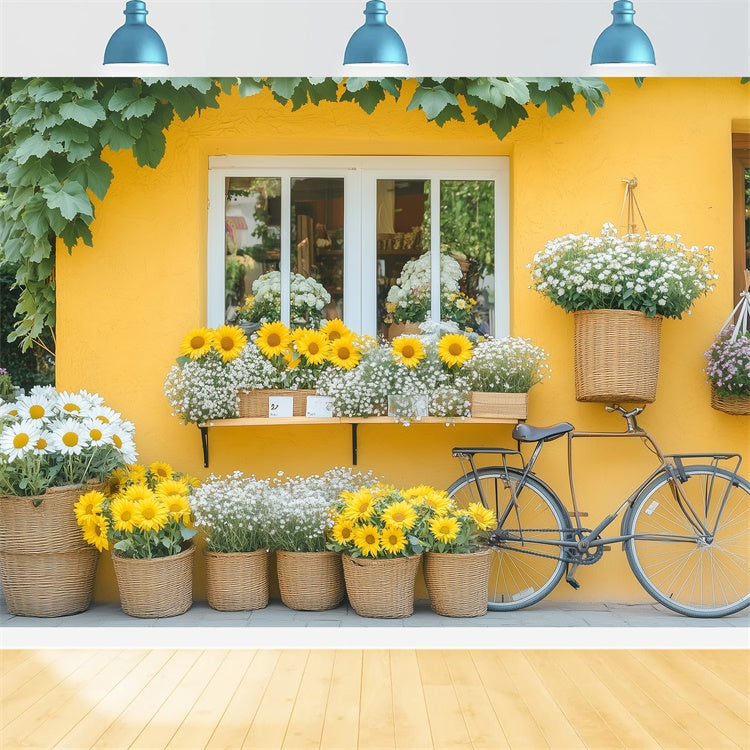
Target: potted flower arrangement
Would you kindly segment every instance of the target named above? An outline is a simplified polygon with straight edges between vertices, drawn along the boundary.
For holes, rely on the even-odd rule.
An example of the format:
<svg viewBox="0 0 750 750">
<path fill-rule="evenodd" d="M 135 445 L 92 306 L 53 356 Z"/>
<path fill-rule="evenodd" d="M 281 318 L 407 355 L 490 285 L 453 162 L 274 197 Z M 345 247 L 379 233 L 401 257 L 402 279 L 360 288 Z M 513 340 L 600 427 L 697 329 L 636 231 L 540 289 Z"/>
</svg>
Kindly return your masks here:
<svg viewBox="0 0 750 750">
<path fill-rule="evenodd" d="M 618 402 L 623 401 L 651 402 L 655 400 L 658 373 L 661 321 L 663 317 L 679 318 L 690 309 L 695 300 L 711 291 L 715 276 L 710 267 L 710 247 L 688 247 L 681 242 L 679 235 L 652 234 L 619 236 L 613 224 L 605 224 L 600 235 L 565 235 L 549 242 L 534 258 L 531 269 L 533 287 L 565 310 L 574 313 L 574 329 L 576 398 L 580 401 Z"/>
<path fill-rule="evenodd" d="M 147 466 L 131 465 L 125 470 L 115 470 L 105 492 L 93 490 L 81 495 L 74 507 L 75 516 L 85 541 L 99 550 L 112 549 L 112 557 L 123 611 L 132 616 L 145 618 L 177 616 L 188 610 L 192 604 L 192 565 L 194 552 L 190 500 L 195 481 L 175 471 L 166 462 L 155 462 Z"/>
<path fill-rule="evenodd" d="M 711 404 L 713 408 L 726 413 L 738 415 L 750 415 L 750 334 L 746 331 L 735 334 L 736 326 L 729 326 L 720 332 L 705 355 L 707 359 L 706 374 L 711 387 Z"/>
<path fill-rule="evenodd" d="M 252 476 L 246 477 L 239 471 L 225 477 L 211 476 L 197 489 L 192 503 L 196 526 L 202 530 L 206 539 L 205 553 L 208 605 L 220 611 L 244 611 L 261 609 L 267 606 L 269 598 L 268 572 L 269 520 L 273 511 L 272 504 L 273 500 L 269 481 Z"/>
<path fill-rule="evenodd" d="M 427 551 L 424 556 L 424 575 L 432 610 L 442 615 L 457 617 L 472 617 L 486 614 L 488 601 L 488 586 L 493 552 L 487 545 L 488 531 L 495 528 L 497 522 L 494 512 L 477 503 L 470 503 L 467 509 L 459 509 L 452 500 L 439 513 L 435 513 L 428 523 L 429 532 L 425 543 Z"/>
<path fill-rule="evenodd" d="M 0 574 L 9 612 L 13 614 L 50 617 L 71 614 L 87 609 L 92 598 L 98 552 L 83 542 L 72 509 L 83 488 L 103 481 L 109 472 L 136 459 L 132 424 L 125 421 L 97 395 L 85 392 L 57 392 L 53 387 L 37 387 L 14 401 L 0 403 Z"/>
<path fill-rule="evenodd" d="M 319 475 L 278 479 L 272 485 L 273 500 L 269 534 L 270 546 L 275 549 L 279 587 L 282 602 L 291 609 L 313 611 L 329 610 L 339 605 L 344 596 L 344 580 L 340 553 L 327 549 L 327 535 L 333 524 L 330 510 L 341 493 L 374 482 L 371 474 L 354 473 L 350 469 L 336 468 Z"/>
<path fill-rule="evenodd" d="M 499 417 L 525 419 L 528 411 L 528 391 L 548 375 L 547 354 L 543 349 L 532 344 L 530 340 L 517 337 L 506 337 L 501 339 L 487 338 L 477 343 L 473 350 L 473 355 L 467 362 L 459 376 L 469 394 L 470 409 L 472 417 Z"/>
<path fill-rule="evenodd" d="M 377 484 L 363 487 L 353 492 L 343 492 L 334 507 L 333 525 L 329 533 L 328 549 L 342 553 L 345 582 L 350 604 L 359 615 L 366 617 L 397 618 L 410 616 L 413 612 L 414 585 L 421 558 L 426 545 L 428 523 L 435 507 L 442 506 L 449 499 L 443 494 L 416 488 L 402 492 L 391 486 Z"/>
</svg>

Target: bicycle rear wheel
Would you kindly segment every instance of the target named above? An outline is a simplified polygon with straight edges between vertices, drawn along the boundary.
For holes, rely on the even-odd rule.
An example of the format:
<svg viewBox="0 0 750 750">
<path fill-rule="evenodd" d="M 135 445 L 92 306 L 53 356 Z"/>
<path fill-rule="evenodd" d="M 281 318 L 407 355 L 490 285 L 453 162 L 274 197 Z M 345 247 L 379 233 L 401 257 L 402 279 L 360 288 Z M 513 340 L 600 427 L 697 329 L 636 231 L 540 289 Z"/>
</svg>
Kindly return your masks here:
<svg viewBox="0 0 750 750">
<path fill-rule="evenodd" d="M 493 610 L 517 610 L 538 602 L 552 591 L 566 571 L 565 548 L 555 543 L 567 538 L 570 525 L 567 513 L 559 500 L 549 488 L 536 478 L 530 476 L 514 502 L 513 494 L 517 489 L 522 473 L 515 468 L 488 467 L 477 470 L 481 493 L 473 474 L 461 477 L 446 490 L 461 508 L 467 508 L 470 502 L 482 502 L 496 513 L 499 519 L 505 519 L 495 532 L 491 547 L 495 553 L 490 574 L 488 609 Z"/>
<path fill-rule="evenodd" d="M 622 534 L 635 536 L 624 544 L 628 561 L 638 581 L 651 596 L 666 607 L 684 615 L 696 617 L 719 617 L 737 612 L 750 605 L 750 483 L 726 470 L 715 466 L 694 465 L 683 467 L 687 479 L 679 483 L 689 506 L 680 498 L 671 478 L 665 473 L 656 477 L 635 500 L 623 519 Z"/>
</svg>

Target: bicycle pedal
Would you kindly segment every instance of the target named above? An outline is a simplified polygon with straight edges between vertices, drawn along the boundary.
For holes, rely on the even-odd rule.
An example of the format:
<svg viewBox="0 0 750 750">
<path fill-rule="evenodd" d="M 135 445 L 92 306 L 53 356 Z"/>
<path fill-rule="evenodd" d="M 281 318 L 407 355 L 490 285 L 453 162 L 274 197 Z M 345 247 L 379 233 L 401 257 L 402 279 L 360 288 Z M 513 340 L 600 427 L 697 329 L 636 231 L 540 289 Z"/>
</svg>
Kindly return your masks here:
<svg viewBox="0 0 750 750">
<path fill-rule="evenodd" d="M 566 581 L 572 588 L 576 589 L 576 590 L 580 588 L 580 583 L 571 575 L 567 575 L 566 577 Z"/>
</svg>

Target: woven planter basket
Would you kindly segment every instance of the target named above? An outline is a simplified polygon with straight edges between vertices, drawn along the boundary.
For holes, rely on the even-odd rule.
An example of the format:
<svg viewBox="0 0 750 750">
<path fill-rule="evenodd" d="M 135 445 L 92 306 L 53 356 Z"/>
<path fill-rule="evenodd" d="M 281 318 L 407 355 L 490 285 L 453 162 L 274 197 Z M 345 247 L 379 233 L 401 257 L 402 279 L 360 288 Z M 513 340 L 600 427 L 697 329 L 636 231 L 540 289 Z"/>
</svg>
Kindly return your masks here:
<svg viewBox="0 0 750 750">
<path fill-rule="evenodd" d="M 711 407 L 722 412 L 734 415 L 750 415 L 750 397 L 735 396 L 729 397 L 720 395 L 712 387 L 711 394 Z"/>
<path fill-rule="evenodd" d="M 88 491 L 102 488 L 101 484 L 49 488 L 43 495 L 30 497 L 0 495 L 0 578 L 9 613 L 22 616 L 53 617 L 74 614 L 84 611 L 90 606 L 99 552 L 84 541 L 81 528 L 77 524 L 73 508 L 80 495 Z"/>
<path fill-rule="evenodd" d="M 322 611 L 336 608 L 343 600 L 345 591 L 341 554 L 333 551 L 309 552 L 297 552 L 277 550 L 276 554 L 279 588 L 283 604 L 291 609 L 307 611 Z"/>
<path fill-rule="evenodd" d="M 394 323 L 389 325 L 387 336 L 390 341 L 401 335 L 408 335 L 413 336 L 421 334 L 420 323 L 410 322 L 404 323 Z"/>
<path fill-rule="evenodd" d="M 342 555 L 343 567 L 347 593 L 350 603 L 357 614 L 363 617 L 384 618 L 398 618 L 407 617 L 413 614 L 415 580 L 422 555 L 384 559 L 355 558 L 348 555 Z"/>
<path fill-rule="evenodd" d="M 192 606 L 192 574 L 194 547 L 191 541 L 185 550 L 176 555 L 151 559 L 134 559 L 122 557 L 113 551 L 112 558 L 120 595 L 122 610 L 128 615 L 144 618 L 159 618 L 176 616 L 185 612 Z"/>
<path fill-rule="evenodd" d="M 640 312 L 625 310 L 591 310 L 574 312 L 574 361 L 576 397 L 577 401 L 612 403 L 630 402 L 649 403 L 655 401 L 659 365 L 660 347 L 661 315 L 649 318 Z"/>
<path fill-rule="evenodd" d="M 253 390 L 239 390 L 239 417 L 244 418 L 269 418 L 269 397 L 288 396 L 293 397 L 293 417 L 304 417 L 306 413 L 307 397 L 315 395 L 315 390 L 303 389 L 296 390 L 278 389 L 257 389 Z"/>
<path fill-rule="evenodd" d="M 471 417 L 520 419 L 526 419 L 528 411 L 528 393 L 499 393 L 470 391 L 469 396 Z"/>
<path fill-rule="evenodd" d="M 452 617 L 474 617 L 486 614 L 488 601 L 488 587 L 493 551 L 488 548 L 479 552 L 463 554 L 427 552 L 424 559 L 424 576 L 432 610 L 441 615 Z"/>
<path fill-rule="evenodd" d="M 207 598 L 210 608 L 221 611 L 245 611 L 262 609 L 268 605 L 269 597 L 268 568 L 268 551 L 263 549 L 252 552 L 223 553 L 205 552 L 207 591 Z"/>
</svg>

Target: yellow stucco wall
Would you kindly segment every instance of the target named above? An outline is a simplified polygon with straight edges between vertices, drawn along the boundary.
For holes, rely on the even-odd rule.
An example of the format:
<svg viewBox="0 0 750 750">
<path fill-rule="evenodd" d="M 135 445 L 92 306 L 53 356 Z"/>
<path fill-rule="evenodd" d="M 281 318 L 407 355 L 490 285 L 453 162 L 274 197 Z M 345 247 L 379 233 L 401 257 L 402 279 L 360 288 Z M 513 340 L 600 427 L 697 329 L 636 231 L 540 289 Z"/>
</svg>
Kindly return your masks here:
<svg viewBox="0 0 750 750">
<path fill-rule="evenodd" d="M 572 318 L 529 289 L 526 265 L 547 240 L 567 232 L 597 232 L 604 221 L 618 222 L 623 194 L 622 178 L 638 177 L 638 200 L 650 231 L 679 232 L 688 243 L 715 245 L 715 269 L 721 275 L 714 294 L 697 302 L 694 313 L 681 321 L 664 321 L 658 399 L 641 418 L 667 451 L 739 450 L 750 460 L 750 418 L 726 416 L 710 409 L 702 355 L 731 308 L 731 132 L 750 121 L 750 88 L 733 79 L 652 79 L 639 90 L 631 79 L 611 80 L 606 106 L 592 118 L 581 103 L 552 119 L 538 110 L 501 142 L 488 130 L 470 122 L 438 128 L 402 103 L 385 102 L 370 117 L 353 105 L 326 103 L 292 113 L 265 94 L 248 100 L 222 96 L 219 108 L 169 128 L 166 156 L 156 170 L 138 168 L 130 152 L 106 153 L 116 176 L 93 225 L 94 249 L 80 247 L 70 256 L 61 249 L 58 256 L 58 388 L 96 391 L 135 425 L 141 461 L 166 460 L 179 469 L 204 478 L 198 428 L 178 424 L 161 389 L 185 331 L 206 321 L 207 158 L 219 154 L 508 155 L 511 167 L 511 331 L 531 338 L 549 352 L 554 377 L 531 391 L 529 423 L 542 425 L 564 420 L 586 429 L 620 429 L 619 421 L 598 406 L 574 401 L 572 364 Z M 461 444 L 509 444 L 510 426 L 366 426 L 360 429 L 360 467 L 371 469 L 397 484 L 431 483 L 444 487 L 459 474 L 449 448 Z M 238 469 L 268 476 L 278 471 L 305 474 L 350 462 L 348 426 L 217 429 L 211 435 L 211 471 L 221 474 Z M 579 473 L 581 506 L 594 518 L 602 517 L 652 466 L 645 449 L 617 441 L 582 449 Z M 574 601 L 648 601 L 631 575 L 621 549 L 613 548 L 596 567 L 580 570 L 578 592 L 562 583 L 553 596 Z M 566 499 L 563 440 L 550 444 L 539 470 Z M 97 578 L 97 599 L 117 598 L 110 560 L 104 558 Z M 196 598 L 205 596 L 201 564 L 196 565 Z M 612 458 L 619 462 L 599 471 Z"/>
</svg>

